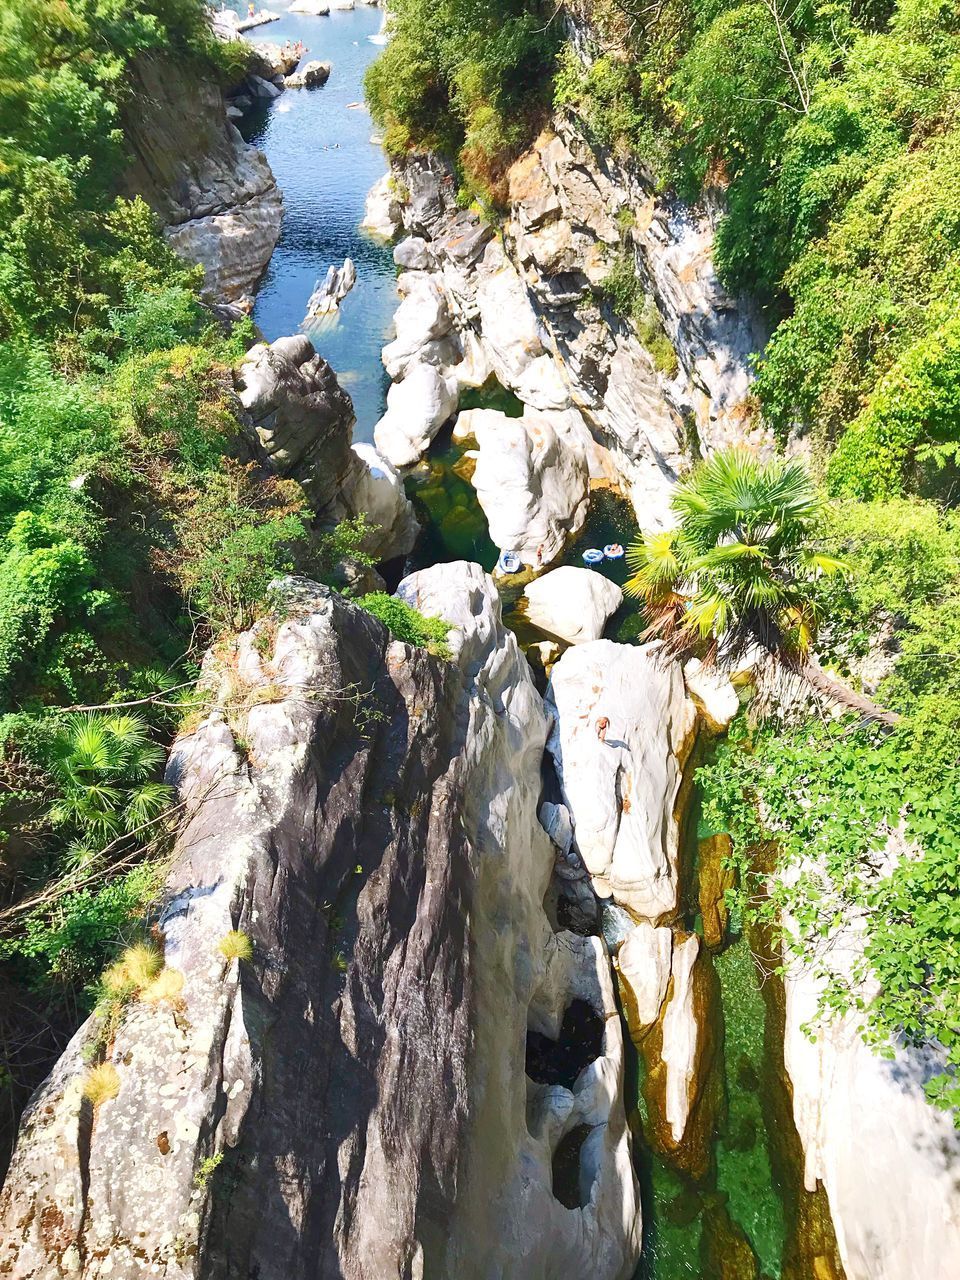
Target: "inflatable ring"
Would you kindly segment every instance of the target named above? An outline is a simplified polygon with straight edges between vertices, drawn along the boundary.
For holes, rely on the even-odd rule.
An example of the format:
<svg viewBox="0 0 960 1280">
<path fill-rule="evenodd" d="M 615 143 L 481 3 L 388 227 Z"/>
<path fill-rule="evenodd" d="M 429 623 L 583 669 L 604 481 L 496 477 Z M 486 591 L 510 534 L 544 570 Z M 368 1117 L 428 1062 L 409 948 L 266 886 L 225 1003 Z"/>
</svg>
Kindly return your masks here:
<svg viewBox="0 0 960 1280">
<path fill-rule="evenodd" d="M 589 565 L 594 565 L 603 561 L 604 557 L 604 552 L 596 548 L 590 548 L 583 552 L 582 557 L 583 561 Z"/>
<path fill-rule="evenodd" d="M 618 543 L 613 543 L 603 546 L 603 555 L 608 559 L 613 560 L 622 559 L 625 553 L 623 546 Z"/>
</svg>

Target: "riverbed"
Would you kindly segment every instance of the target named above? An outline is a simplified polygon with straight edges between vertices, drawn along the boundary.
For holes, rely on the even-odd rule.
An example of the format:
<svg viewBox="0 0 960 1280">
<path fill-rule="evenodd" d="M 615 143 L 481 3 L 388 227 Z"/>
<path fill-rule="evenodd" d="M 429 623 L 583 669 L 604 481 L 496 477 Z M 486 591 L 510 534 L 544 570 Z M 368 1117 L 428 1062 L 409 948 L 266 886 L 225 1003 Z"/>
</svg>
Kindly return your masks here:
<svg viewBox="0 0 960 1280">
<path fill-rule="evenodd" d="M 778 993 L 770 984 L 763 992 L 748 938 L 735 936 L 706 961 L 717 974 L 709 1016 L 713 1107 L 708 1127 L 709 1168 L 693 1179 L 657 1143 L 644 1099 L 642 1058 L 636 1054 L 625 1100 L 632 1124 L 643 1193 L 645 1251 L 637 1275 L 642 1280 L 804 1280 L 817 1250 L 808 1242 L 810 1205 L 801 1213 L 796 1144 L 777 1046 Z M 329 265 L 353 258 L 358 279 L 332 326 L 306 331 L 352 397 L 357 418 L 355 439 L 369 441 L 384 407 L 388 381 L 380 358 L 398 301 L 391 248 L 359 232 L 367 191 L 388 168 L 363 102 L 363 72 L 377 54 L 382 12 L 366 6 L 320 18 L 292 15 L 281 2 L 282 19 L 250 33 L 249 39 L 273 42 L 304 41 L 308 57 L 332 62 L 330 81 L 320 90 L 291 90 L 251 113 L 243 123 L 243 134 L 266 152 L 285 197 L 283 232 L 256 301 L 255 320 L 269 340 L 301 330 L 310 293 Z M 463 460 L 464 446 L 453 441 L 448 427 L 405 480 L 424 531 L 405 569 L 464 558 L 493 569 L 497 556 Z M 564 562 L 578 564 L 586 547 L 628 541 L 637 528 L 629 504 L 608 490 L 594 492 L 588 524 L 567 549 Z M 690 871 L 684 927 L 702 933 L 696 894 L 696 816 L 691 823 Z M 612 621 L 606 634 L 621 641 L 635 640 L 642 627 L 635 607 L 628 603 Z M 524 619 L 512 610 L 517 593 L 503 589 L 505 618 L 525 641 Z M 484 402 L 508 412 L 520 412 L 507 393 L 495 389 Z M 602 570 L 622 584 L 627 570 L 621 561 Z"/>
</svg>

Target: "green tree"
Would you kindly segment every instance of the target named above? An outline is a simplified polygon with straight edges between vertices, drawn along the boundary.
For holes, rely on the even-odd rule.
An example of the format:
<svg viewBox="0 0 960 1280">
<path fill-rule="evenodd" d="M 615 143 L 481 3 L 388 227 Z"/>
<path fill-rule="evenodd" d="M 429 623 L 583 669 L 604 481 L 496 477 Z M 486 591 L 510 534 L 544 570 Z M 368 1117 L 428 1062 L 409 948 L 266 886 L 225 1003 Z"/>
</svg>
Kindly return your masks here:
<svg viewBox="0 0 960 1280">
<path fill-rule="evenodd" d="M 92 712 L 77 716 L 54 742 L 50 772 L 60 794 L 48 813 L 51 824 L 69 837 L 68 860 L 74 865 L 82 865 L 110 844 L 138 832 L 159 818 L 170 805 L 173 790 L 155 777 L 165 753 L 151 741 L 148 725 L 139 717 L 130 713 L 105 714 Z"/>
<path fill-rule="evenodd" d="M 811 653 L 824 612 L 815 588 L 817 577 L 839 573 L 844 565 L 814 548 L 823 512 L 822 501 L 802 464 L 778 459 L 765 462 L 739 449 L 713 453 L 673 495 L 672 506 L 679 520 L 675 528 L 638 539 L 628 552 L 633 575 L 626 586 L 629 594 L 643 601 L 649 620 L 648 635 L 661 636 L 668 652 L 680 655 L 699 653 L 708 661 L 731 664 L 757 645 L 783 664 L 798 671 L 819 693 L 889 725 L 898 719 L 823 671 Z"/>
</svg>

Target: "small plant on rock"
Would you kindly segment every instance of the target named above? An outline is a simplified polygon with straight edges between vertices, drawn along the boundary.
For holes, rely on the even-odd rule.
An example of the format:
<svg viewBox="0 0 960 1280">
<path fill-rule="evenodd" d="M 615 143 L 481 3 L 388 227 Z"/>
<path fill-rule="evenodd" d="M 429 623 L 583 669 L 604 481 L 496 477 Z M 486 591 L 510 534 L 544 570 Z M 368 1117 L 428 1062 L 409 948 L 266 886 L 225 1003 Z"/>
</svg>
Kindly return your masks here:
<svg viewBox="0 0 960 1280">
<path fill-rule="evenodd" d="M 112 1063 L 104 1062 L 90 1068 L 84 1078 L 82 1088 L 82 1095 L 95 1109 L 118 1095 L 120 1088 L 120 1077 Z"/>
<path fill-rule="evenodd" d="M 231 930 L 221 938 L 218 944 L 218 950 L 229 962 L 234 960 L 248 962 L 253 959 L 253 943 L 247 934 L 239 930 Z"/>
</svg>

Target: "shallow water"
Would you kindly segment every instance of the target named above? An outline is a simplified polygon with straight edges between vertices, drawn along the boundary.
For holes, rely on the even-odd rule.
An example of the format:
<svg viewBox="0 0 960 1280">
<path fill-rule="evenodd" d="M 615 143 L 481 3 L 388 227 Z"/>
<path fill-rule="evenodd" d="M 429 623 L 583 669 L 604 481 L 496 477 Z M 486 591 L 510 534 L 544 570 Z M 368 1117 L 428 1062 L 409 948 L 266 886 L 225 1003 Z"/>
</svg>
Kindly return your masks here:
<svg viewBox="0 0 960 1280">
<path fill-rule="evenodd" d="M 243 136 L 265 150 L 284 196 L 285 208 L 281 237 L 257 297 L 254 319 L 270 341 L 303 329 L 307 300 L 328 266 L 353 257 L 357 270 L 357 283 L 341 305 L 338 318 L 328 329 L 305 329 L 353 399 L 357 421 L 354 440 L 371 442 L 373 426 L 383 413 L 388 380 L 381 361 L 381 349 L 390 336 L 397 299 L 392 249 L 359 231 L 367 192 L 388 169 L 382 149 L 369 141 L 375 130 L 363 100 L 363 75 L 380 48 L 370 40 L 381 29 L 382 11 L 368 6 L 320 18 L 286 13 L 287 0 L 269 6 L 285 16 L 249 33 L 250 41 L 275 43 L 302 40 L 307 48 L 303 61 L 315 59 L 332 62 L 331 78 L 319 89 L 287 90 L 277 99 L 250 112 L 241 124 Z"/>
</svg>

